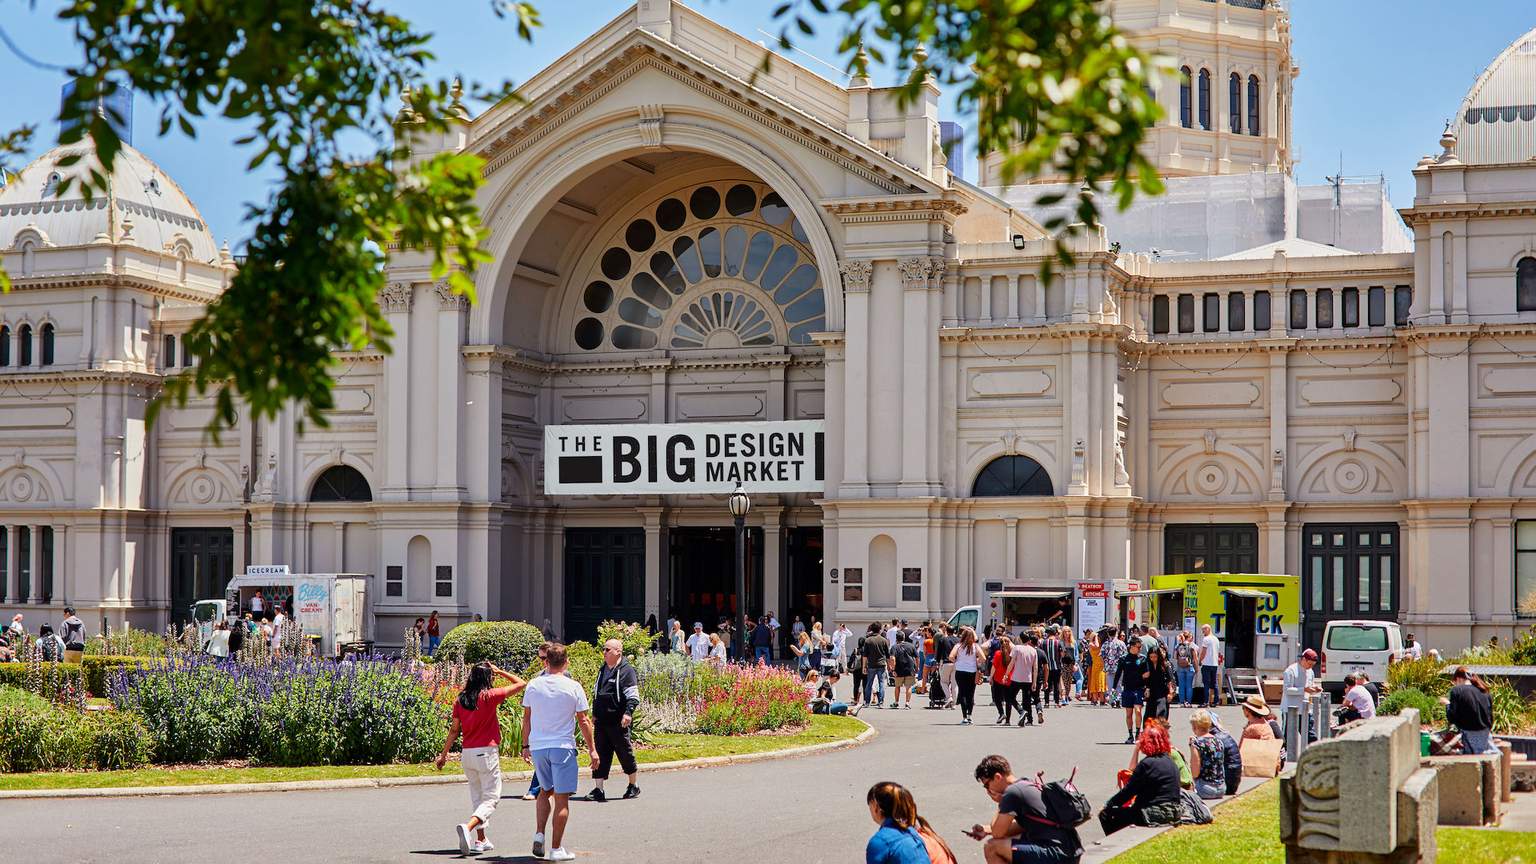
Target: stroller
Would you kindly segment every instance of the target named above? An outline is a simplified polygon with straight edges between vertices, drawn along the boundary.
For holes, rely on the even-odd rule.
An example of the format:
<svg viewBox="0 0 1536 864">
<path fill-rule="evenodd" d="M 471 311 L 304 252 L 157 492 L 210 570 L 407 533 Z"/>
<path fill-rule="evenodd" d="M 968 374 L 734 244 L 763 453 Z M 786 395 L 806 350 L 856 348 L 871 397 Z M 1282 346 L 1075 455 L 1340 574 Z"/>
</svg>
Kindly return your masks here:
<svg viewBox="0 0 1536 864">
<path fill-rule="evenodd" d="M 946 704 L 946 696 L 939 670 L 937 667 L 931 669 L 927 681 L 927 687 L 928 703 L 925 707 L 929 709 L 943 709 Z"/>
</svg>

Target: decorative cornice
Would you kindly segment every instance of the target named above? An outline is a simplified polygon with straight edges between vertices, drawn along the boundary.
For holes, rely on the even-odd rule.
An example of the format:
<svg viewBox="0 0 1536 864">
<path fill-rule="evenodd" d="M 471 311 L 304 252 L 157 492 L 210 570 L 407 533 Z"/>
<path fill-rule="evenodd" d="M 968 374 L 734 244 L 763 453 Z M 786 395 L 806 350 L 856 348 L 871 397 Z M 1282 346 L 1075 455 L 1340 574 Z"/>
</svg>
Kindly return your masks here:
<svg viewBox="0 0 1536 864">
<path fill-rule="evenodd" d="M 654 104 L 640 105 L 637 110 L 639 117 L 638 128 L 645 146 L 650 149 L 658 149 L 662 147 L 663 135 L 664 111 L 661 105 Z"/>
<path fill-rule="evenodd" d="M 869 292 L 873 269 L 872 262 L 860 259 L 840 262 L 839 268 L 842 278 L 843 289 L 845 293 L 865 293 Z"/>
<path fill-rule="evenodd" d="M 53 273 L 28 276 L 12 275 L 12 292 L 102 287 L 143 291 L 155 296 L 181 300 L 205 306 L 215 301 L 222 292 L 222 288 L 199 288 L 183 285 L 172 285 L 128 275 L 84 271 L 72 273 Z"/>
<path fill-rule="evenodd" d="M 926 197 L 843 200 L 823 202 L 822 207 L 845 224 L 917 222 L 939 222 L 952 227 L 955 218 L 968 211 L 966 205 L 957 201 L 942 198 Z"/>
<path fill-rule="evenodd" d="M 584 109 L 597 102 L 643 68 L 657 70 L 756 121 L 892 194 L 920 190 L 918 183 L 900 174 L 915 173 L 860 141 L 820 123 L 789 104 L 734 78 L 728 73 L 645 32 L 636 30 L 630 44 L 601 66 L 542 98 L 542 103 L 513 114 L 490 134 L 473 143 L 470 148 L 487 159 L 483 172 L 487 178 Z M 709 70 L 708 76 L 691 64 Z"/>
<path fill-rule="evenodd" d="M 1467 203 L 1434 204 L 1421 207 L 1404 208 L 1398 212 L 1407 224 L 1411 227 L 1440 220 L 1454 220 L 1470 218 L 1528 218 L 1536 215 L 1536 203 L 1527 202 L 1515 203 Z"/>
<path fill-rule="evenodd" d="M 397 312 L 409 312 L 412 307 L 414 296 L 411 284 L 404 282 L 391 282 L 379 291 L 377 297 L 380 310 L 386 313 Z"/>
</svg>

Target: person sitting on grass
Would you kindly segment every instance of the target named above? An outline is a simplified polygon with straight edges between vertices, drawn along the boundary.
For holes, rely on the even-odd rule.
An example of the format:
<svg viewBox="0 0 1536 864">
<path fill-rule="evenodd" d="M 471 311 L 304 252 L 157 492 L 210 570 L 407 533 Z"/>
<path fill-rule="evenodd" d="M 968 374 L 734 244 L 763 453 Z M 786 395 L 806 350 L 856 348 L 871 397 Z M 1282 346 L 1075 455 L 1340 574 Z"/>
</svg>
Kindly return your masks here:
<svg viewBox="0 0 1536 864">
<path fill-rule="evenodd" d="M 932 864 L 923 837 L 918 831 L 915 803 L 910 793 L 898 784 L 886 781 L 874 784 L 868 791 L 866 799 L 871 818 L 879 827 L 866 843 L 866 864 Z"/>
<path fill-rule="evenodd" d="M 1160 724 L 1147 724 L 1136 742 L 1142 757 L 1124 786 L 1108 800 L 1100 811 L 1098 817 L 1106 837 L 1130 825 L 1157 826 L 1179 824 L 1181 816 L 1179 770 L 1170 755 L 1171 745 L 1168 733 Z"/>
<path fill-rule="evenodd" d="M 473 813 L 468 821 L 456 826 L 461 854 L 491 851 L 495 847 L 487 840 L 484 828 L 501 797 L 502 776 L 499 757 L 500 741 L 499 704 L 526 688 L 526 682 L 517 676 L 506 672 L 485 661 L 471 668 L 465 687 L 454 704 L 449 732 L 435 764 L 439 771 L 443 768 L 452 747 L 462 732 L 461 764 L 467 779 Z M 509 687 L 492 688 L 493 676 L 510 681 Z"/>
<path fill-rule="evenodd" d="M 975 840 L 983 842 L 985 864 L 1072 864 L 1080 859 L 1083 848 L 1075 827 L 1059 824 L 1049 817 L 1040 786 L 1030 780 L 1021 780 L 1015 776 L 1007 759 L 995 754 L 984 757 L 975 769 L 974 776 L 999 808 L 990 826 L 975 824 L 965 834 Z"/>
<path fill-rule="evenodd" d="M 840 679 L 839 673 L 833 672 L 822 678 L 813 670 L 809 675 L 807 685 L 813 694 L 809 704 L 813 714 L 845 715 L 849 713 L 849 707 L 847 703 L 835 700 L 835 687 Z"/>
</svg>

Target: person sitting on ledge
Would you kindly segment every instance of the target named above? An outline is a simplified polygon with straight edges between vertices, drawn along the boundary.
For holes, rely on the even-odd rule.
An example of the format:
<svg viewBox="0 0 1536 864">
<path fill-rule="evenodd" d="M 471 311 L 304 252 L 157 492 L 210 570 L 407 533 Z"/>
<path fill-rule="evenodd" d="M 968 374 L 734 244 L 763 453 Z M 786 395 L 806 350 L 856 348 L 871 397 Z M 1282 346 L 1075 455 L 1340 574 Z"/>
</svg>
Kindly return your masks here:
<svg viewBox="0 0 1536 864">
<path fill-rule="evenodd" d="M 1170 756 L 1171 745 L 1168 733 L 1160 724 L 1148 724 L 1136 742 L 1142 757 L 1124 786 L 1107 801 L 1099 813 L 1099 820 L 1106 837 L 1132 824 L 1143 826 L 1177 825 L 1180 820 L 1180 785 L 1179 770 Z"/>
</svg>

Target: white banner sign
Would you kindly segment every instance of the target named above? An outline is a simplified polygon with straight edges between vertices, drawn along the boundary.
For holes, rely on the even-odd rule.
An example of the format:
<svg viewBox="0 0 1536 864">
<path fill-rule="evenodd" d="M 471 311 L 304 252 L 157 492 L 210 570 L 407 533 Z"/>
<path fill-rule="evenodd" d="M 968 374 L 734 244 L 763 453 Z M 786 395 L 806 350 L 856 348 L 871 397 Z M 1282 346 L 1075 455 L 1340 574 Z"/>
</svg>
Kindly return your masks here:
<svg viewBox="0 0 1536 864">
<path fill-rule="evenodd" d="M 299 624 L 306 636 L 324 636 L 330 613 L 330 600 L 327 580 L 306 580 L 299 580 L 295 585 L 293 599 L 294 620 Z"/>
<path fill-rule="evenodd" d="M 250 576 L 275 575 L 290 575 L 290 565 L 248 565 L 245 570 L 245 575 Z"/>
<path fill-rule="evenodd" d="M 821 492 L 824 487 L 824 424 L 823 420 L 770 422 L 545 426 L 544 451 L 545 492 L 552 495 L 729 493 L 739 484 L 748 492 Z"/>
</svg>

